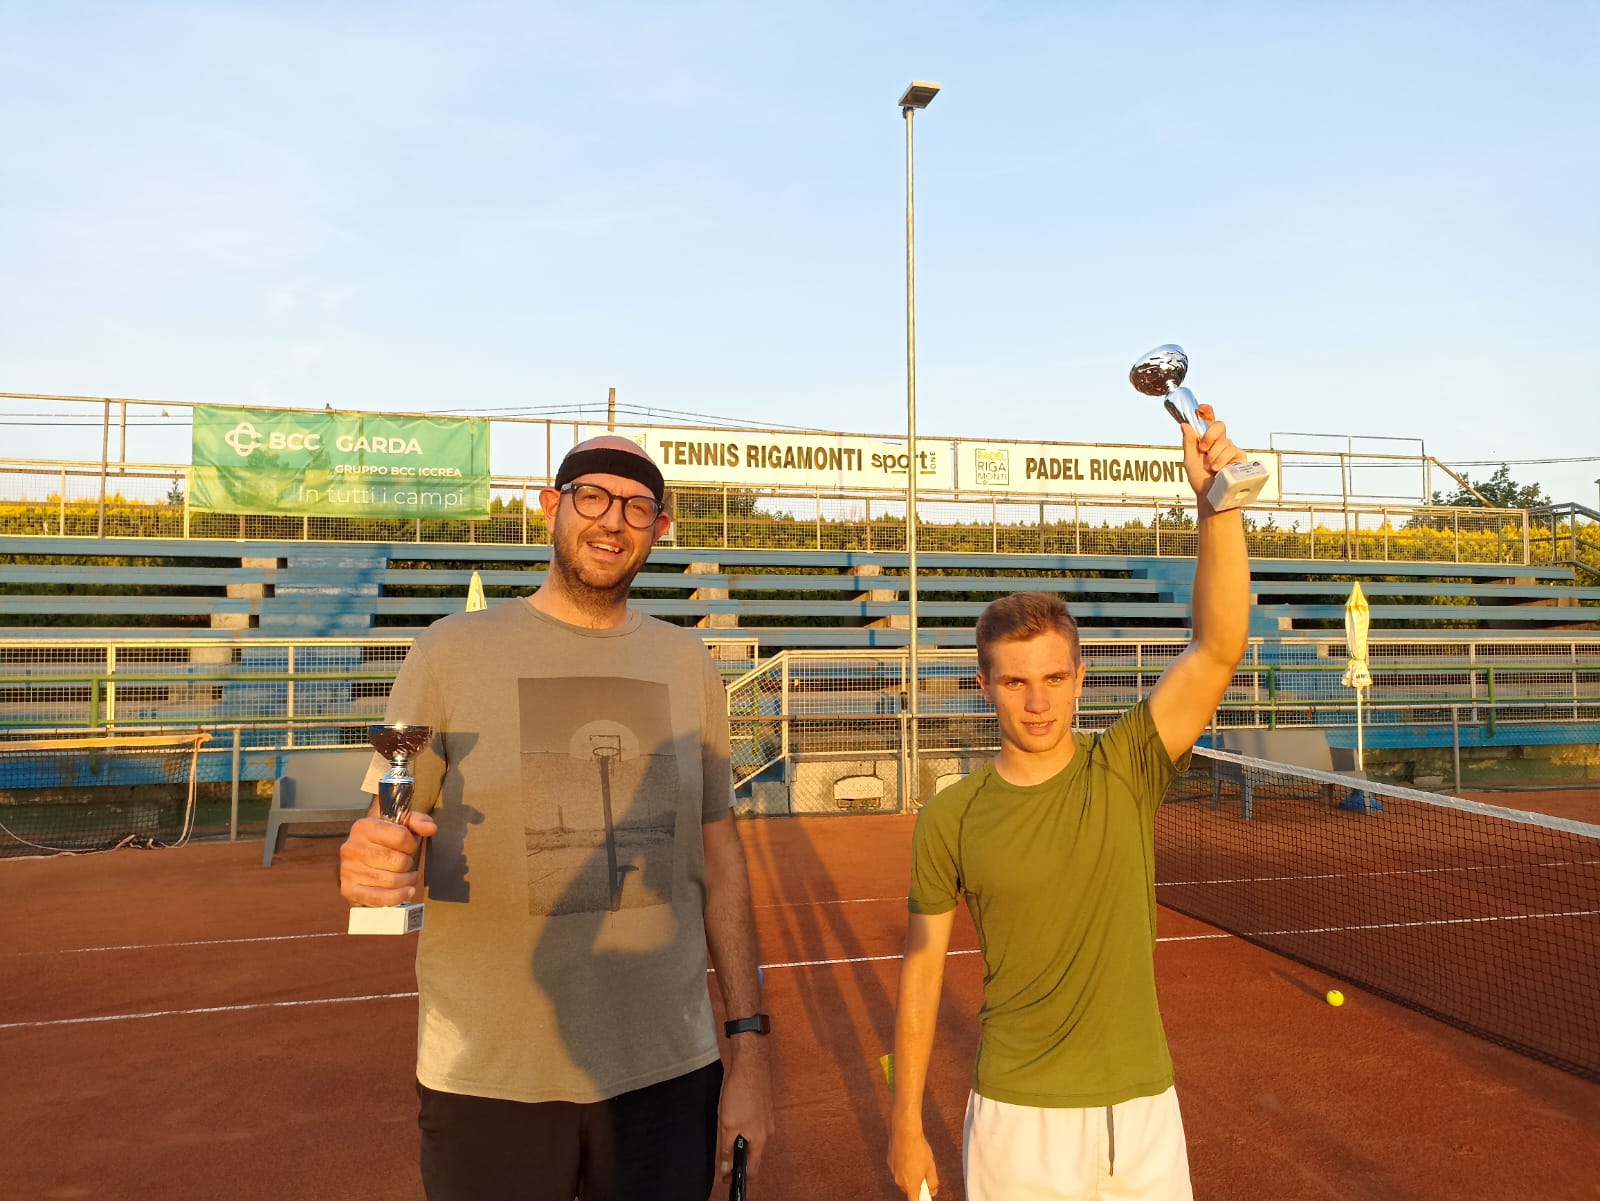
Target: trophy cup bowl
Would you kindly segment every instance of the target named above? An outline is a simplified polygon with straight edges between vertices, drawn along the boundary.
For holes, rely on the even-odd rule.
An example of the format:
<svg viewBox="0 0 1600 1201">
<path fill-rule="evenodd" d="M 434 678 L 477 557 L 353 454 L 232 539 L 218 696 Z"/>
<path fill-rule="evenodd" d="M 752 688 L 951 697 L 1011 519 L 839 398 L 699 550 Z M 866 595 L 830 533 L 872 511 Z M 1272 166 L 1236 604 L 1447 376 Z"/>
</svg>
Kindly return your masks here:
<svg viewBox="0 0 1600 1201">
<path fill-rule="evenodd" d="M 1188 357 L 1179 345 L 1164 344 L 1147 353 L 1130 369 L 1130 380 L 1137 391 L 1150 396 L 1164 398 L 1181 384 L 1186 376 L 1188 368 Z"/>
<path fill-rule="evenodd" d="M 433 731 L 430 726 L 390 723 L 368 725 L 368 740 L 377 752 L 390 761 L 390 769 L 378 781 L 378 806 L 380 819 L 396 825 L 404 825 L 410 812 L 415 781 L 407 769 L 409 760 L 428 743 Z M 348 930 L 352 934 L 404 934 L 419 931 L 423 924 L 424 906 L 416 901 L 385 907 L 356 907 L 351 909 Z"/>
<path fill-rule="evenodd" d="M 407 772 L 408 761 L 431 739 L 432 727 L 395 723 L 368 725 L 368 742 L 391 763 L 390 771 L 379 780 L 379 808 L 383 820 L 403 825 L 410 811 L 415 779 Z"/>
<path fill-rule="evenodd" d="M 1199 414 L 1199 403 L 1190 389 L 1182 386 L 1189 367 L 1188 357 L 1179 345 L 1163 344 L 1141 356 L 1130 370 L 1129 379 L 1135 389 L 1142 394 L 1161 398 L 1166 409 L 1179 424 L 1191 427 L 1199 434 L 1204 434 L 1211 424 Z M 1205 496 L 1215 512 L 1239 508 L 1255 500 L 1269 477 L 1266 467 L 1256 462 L 1231 464 L 1218 471 Z"/>
<path fill-rule="evenodd" d="M 1188 372 L 1188 357 L 1181 347 L 1174 344 L 1164 344 L 1142 356 L 1130 371 L 1129 378 L 1136 390 L 1146 395 L 1162 398 L 1167 411 L 1181 424 L 1187 424 L 1203 435 L 1210 424 L 1198 414 L 1198 403 L 1190 389 L 1180 387 Z"/>
</svg>

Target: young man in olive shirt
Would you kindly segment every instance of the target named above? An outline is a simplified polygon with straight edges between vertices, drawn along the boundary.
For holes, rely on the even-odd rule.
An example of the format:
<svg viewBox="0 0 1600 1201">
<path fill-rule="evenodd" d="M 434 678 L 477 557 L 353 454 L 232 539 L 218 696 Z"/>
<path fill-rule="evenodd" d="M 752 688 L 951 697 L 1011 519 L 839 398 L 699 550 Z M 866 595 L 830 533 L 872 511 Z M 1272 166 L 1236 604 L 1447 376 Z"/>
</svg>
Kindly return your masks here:
<svg viewBox="0 0 1600 1201">
<path fill-rule="evenodd" d="M 978 927 L 984 955 L 985 991 L 978 1060 L 965 1122 L 964 1168 L 969 1201 L 1111 1197 L 1171 1201 L 1191 1198 L 1185 1143 L 1156 996 L 1153 818 L 1160 799 L 1224 694 L 1245 648 L 1248 623 L 1248 561 L 1240 512 L 1215 512 L 1203 498 L 1218 470 L 1245 457 L 1216 422 L 1202 436 L 1184 426 L 1185 468 L 1200 505 L 1191 644 L 1163 675 L 1149 696 L 1100 736 L 1075 735 L 1071 727 L 1085 676 L 1075 625 L 1057 596 L 1025 592 L 987 607 L 977 626 L 980 685 L 997 712 L 1002 748 L 996 760 L 935 797 L 919 815 L 915 836 L 908 933 L 896 1018 L 896 1082 L 889 1160 L 897 1185 L 913 1200 L 924 1181 L 936 1192 L 939 1178 L 922 1125 L 922 1101 L 955 905 L 964 898 Z"/>
</svg>

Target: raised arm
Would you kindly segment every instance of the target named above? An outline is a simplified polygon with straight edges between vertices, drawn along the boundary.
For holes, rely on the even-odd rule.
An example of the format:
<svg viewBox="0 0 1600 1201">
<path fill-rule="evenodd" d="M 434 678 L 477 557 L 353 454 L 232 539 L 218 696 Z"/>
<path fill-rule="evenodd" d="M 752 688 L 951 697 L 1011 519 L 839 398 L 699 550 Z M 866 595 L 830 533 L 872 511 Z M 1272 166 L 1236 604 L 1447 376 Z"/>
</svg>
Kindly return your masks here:
<svg viewBox="0 0 1600 1201">
<path fill-rule="evenodd" d="M 1150 696 L 1151 717 L 1169 755 L 1174 759 L 1188 751 L 1209 723 L 1246 650 L 1249 620 L 1249 563 L 1241 510 L 1214 511 L 1204 496 L 1219 469 L 1247 458 L 1228 436 L 1225 424 L 1214 421 L 1202 436 L 1184 424 L 1183 435 L 1186 473 L 1198 499 L 1198 542 L 1192 601 L 1192 639 L 1188 648 L 1165 671 Z M 1201 416 L 1212 421 L 1210 406 L 1200 405 Z"/>
<path fill-rule="evenodd" d="M 924 1129 L 922 1113 L 927 1074 L 935 1032 L 944 968 L 955 913 L 954 909 L 935 915 L 910 914 L 895 1019 L 894 1052 L 894 1083 L 889 1164 L 897 1185 L 910 1201 L 916 1201 L 923 1180 L 934 1194 L 939 1190 L 938 1175 Z"/>
</svg>

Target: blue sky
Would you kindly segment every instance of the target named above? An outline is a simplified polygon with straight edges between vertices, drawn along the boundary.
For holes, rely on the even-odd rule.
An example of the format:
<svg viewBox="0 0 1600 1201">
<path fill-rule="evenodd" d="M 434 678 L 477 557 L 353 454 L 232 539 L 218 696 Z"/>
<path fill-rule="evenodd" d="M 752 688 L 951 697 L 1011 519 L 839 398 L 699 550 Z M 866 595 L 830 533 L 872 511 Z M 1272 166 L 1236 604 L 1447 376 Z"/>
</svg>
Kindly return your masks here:
<svg viewBox="0 0 1600 1201">
<path fill-rule="evenodd" d="M 81 4 L 0 3 L 0 391 L 421 411 L 602 409 L 610 386 L 623 406 L 886 435 L 905 428 L 904 126 L 894 101 L 911 79 L 938 80 L 945 90 L 916 122 L 919 431 L 934 436 L 1165 443 L 1171 420 L 1127 386 L 1128 365 L 1156 342 L 1181 341 L 1193 359 L 1190 383 L 1248 446 L 1287 432 L 1419 439 L 1445 463 L 1513 460 L 1513 475 L 1592 506 L 1599 474 L 1600 4 L 1586 3 L 1095 3 Z M 98 442 L 11 425 L 0 454 L 98 455 Z"/>
</svg>

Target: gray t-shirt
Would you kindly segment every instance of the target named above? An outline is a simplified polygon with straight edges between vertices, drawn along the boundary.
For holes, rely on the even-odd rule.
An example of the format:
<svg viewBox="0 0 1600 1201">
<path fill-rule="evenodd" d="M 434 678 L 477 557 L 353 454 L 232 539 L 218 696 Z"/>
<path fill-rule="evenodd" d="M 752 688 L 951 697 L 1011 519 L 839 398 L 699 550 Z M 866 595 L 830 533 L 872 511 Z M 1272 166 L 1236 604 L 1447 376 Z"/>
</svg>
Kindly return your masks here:
<svg viewBox="0 0 1600 1201">
<path fill-rule="evenodd" d="M 418 1080 L 434 1090 L 530 1102 L 592 1102 L 691 1072 L 718 1058 L 707 984 L 703 823 L 727 817 L 732 800 L 725 693 L 712 660 L 697 635 L 630 610 L 619 628 L 598 630 L 567 626 L 520 600 L 441 619 L 417 639 L 393 687 L 385 720 L 434 727 L 431 743 L 412 761 L 416 809 L 430 811 L 440 826 L 426 852 L 427 912 L 416 959 L 419 991 Z M 376 755 L 364 787 L 373 794 L 387 763 Z"/>
</svg>

